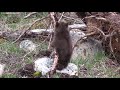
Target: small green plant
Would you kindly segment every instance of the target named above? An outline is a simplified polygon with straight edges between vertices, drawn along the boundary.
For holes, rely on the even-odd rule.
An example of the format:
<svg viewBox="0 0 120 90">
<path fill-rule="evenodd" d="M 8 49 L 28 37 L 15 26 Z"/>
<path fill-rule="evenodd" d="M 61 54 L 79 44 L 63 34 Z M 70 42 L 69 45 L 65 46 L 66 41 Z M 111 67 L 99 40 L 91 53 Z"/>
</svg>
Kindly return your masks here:
<svg viewBox="0 0 120 90">
<path fill-rule="evenodd" d="M 32 75 L 35 77 L 37 77 L 41 76 L 41 72 L 36 72 Z"/>
</svg>

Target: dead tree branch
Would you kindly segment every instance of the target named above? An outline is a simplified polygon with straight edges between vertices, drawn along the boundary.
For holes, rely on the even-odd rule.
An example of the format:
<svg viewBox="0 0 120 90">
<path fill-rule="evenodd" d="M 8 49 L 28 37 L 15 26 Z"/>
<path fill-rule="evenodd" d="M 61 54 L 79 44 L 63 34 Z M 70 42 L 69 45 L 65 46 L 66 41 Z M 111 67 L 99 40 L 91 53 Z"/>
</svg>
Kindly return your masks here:
<svg viewBox="0 0 120 90">
<path fill-rule="evenodd" d="M 44 19 L 49 17 L 49 15 L 47 16 L 36 20 L 30 25 L 31 26 L 27 28 L 29 29 L 23 31 L 21 34 L 13 43 L 17 42 L 24 34 L 24 33 L 32 27 L 35 23 L 40 21 Z"/>
<path fill-rule="evenodd" d="M 38 12 L 33 12 L 31 13 L 30 13 L 26 16 L 23 18 L 25 19 L 31 16 L 32 15 L 36 14 Z"/>
<path fill-rule="evenodd" d="M 11 43 L 16 43 L 24 34 L 26 31 L 25 29 L 18 38 L 14 41 Z"/>
<path fill-rule="evenodd" d="M 64 13 L 64 11 L 58 21 L 59 23 L 62 18 Z"/>
<path fill-rule="evenodd" d="M 32 23 L 28 29 L 28 30 L 36 23 L 45 19 L 49 17 L 49 15 L 48 15 L 44 17 L 36 20 Z"/>
</svg>

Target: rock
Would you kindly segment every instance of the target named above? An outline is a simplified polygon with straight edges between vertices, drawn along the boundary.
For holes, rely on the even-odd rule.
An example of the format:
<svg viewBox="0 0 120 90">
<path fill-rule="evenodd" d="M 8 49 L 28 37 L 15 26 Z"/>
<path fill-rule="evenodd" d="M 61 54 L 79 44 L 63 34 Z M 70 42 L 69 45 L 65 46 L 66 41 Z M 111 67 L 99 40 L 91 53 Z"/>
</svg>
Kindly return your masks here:
<svg viewBox="0 0 120 90">
<path fill-rule="evenodd" d="M 42 75 L 46 75 L 51 69 L 53 63 L 53 59 L 51 59 L 47 57 L 42 57 L 44 58 L 39 58 L 33 63 L 35 63 L 35 67 L 34 70 L 38 72 L 38 71 L 42 73 Z M 72 63 L 69 63 L 67 67 L 64 69 L 60 71 L 61 70 L 56 70 L 57 73 L 63 73 L 71 75 L 79 75 L 77 74 L 78 70 L 78 69 L 76 65 Z"/>
<path fill-rule="evenodd" d="M 75 76 L 73 75 L 78 76 L 78 68 L 75 64 L 71 63 L 69 63 L 67 67 L 64 69 L 60 71 L 60 70 L 55 71 L 59 73 L 64 73 L 70 75 L 71 76 Z"/>
<path fill-rule="evenodd" d="M 73 46 L 75 45 L 78 40 L 85 36 L 85 34 L 86 33 L 84 33 L 78 29 L 72 29 L 70 32 L 70 34 Z M 87 37 L 83 38 L 85 39 Z"/>
<path fill-rule="evenodd" d="M 88 58 L 91 59 L 95 57 L 93 56 L 99 52 L 102 52 L 103 48 L 102 50 L 102 46 L 101 43 L 96 40 L 95 40 L 91 38 L 86 40 L 82 43 L 80 43 L 76 46 L 78 47 L 75 47 L 73 51 L 72 58 L 70 59 L 75 60 L 79 58 L 84 59 Z"/>
<path fill-rule="evenodd" d="M 42 75 L 46 75 L 51 69 L 52 63 L 53 63 L 53 59 L 51 59 L 47 57 L 42 57 L 44 58 L 38 58 L 34 63 L 35 65 L 34 70 L 42 73 Z"/>
<path fill-rule="evenodd" d="M 95 53 L 96 54 L 98 52 L 102 52 L 103 49 L 102 48 L 101 42 L 99 42 L 99 41 L 92 38 L 89 38 L 85 37 L 85 33 L 83 33 L 83 32 L 76 29 L 76 30 L 73 29 L 70 33 L 72 41 L 73 47 L 79 39 L 83 38 L 84 40 L 81 44 L 80 41 L 78 43 L 76 47 L 74 48 L 73 53 L 71 59 L 74 60 L 75 60 L 79 57 L 83 58 L 84 59 L 88 58 L 89 55 L 92 59 Z"/>
<path fill-rule="evenodd" d="M 26 52 L 32 52 L 32 51 L 36 52 L 36 46 L 32 41 L 28 40 L 24 40 L 20 43 L 19 47 Z"/>
<path fill-rule="evenodd" d="M 0 77 L 1 77 L 4 71 L 5 65 L 6 64 L 0 64 Z"/>
</svg>

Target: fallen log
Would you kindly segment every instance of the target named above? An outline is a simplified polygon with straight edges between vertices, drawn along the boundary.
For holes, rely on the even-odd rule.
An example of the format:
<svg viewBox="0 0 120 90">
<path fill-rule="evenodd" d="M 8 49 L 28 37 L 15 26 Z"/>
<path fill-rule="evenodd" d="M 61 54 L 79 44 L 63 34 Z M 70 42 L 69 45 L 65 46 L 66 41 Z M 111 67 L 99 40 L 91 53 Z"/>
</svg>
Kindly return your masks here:
<svg viewBox="0 0 120 90">
<path fill-rule="evenodd" d="M 53 34 L 53 29 L 36 29 L 32 30 L 25 30 L 27 31 L 23 30 L 11 31 L 7 32 L 9 31 L 0 31 L 0 37 L 13 42 L 14 41 L 18 41 L 19 38 L 20 41 L 25 39 L 28 38 L 41 38 L 39 39 L 43 38 L 43 40 L 47 37 L 48 37 L 49 34 Z M 86 25 L 84 24 L 76 24 L 72 25 L 69 25 L 69 29 L 83 29 L 81 30 L 85 29 L 84 30 L 86 29 Z"/>
</svg>

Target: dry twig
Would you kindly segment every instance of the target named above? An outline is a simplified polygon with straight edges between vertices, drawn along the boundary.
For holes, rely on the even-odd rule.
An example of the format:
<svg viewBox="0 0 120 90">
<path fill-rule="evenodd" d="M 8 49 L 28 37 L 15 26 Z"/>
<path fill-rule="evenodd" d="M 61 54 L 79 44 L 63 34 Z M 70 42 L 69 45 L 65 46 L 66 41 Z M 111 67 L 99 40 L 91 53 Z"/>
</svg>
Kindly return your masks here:
<svg viewBox="0 0 120 90">
<path fill-rule="evenodd" d="M 53 21 L 54 25 L 53 25 L 55 28 L 56 22 L 55 13 L 54 12 L 50 12 L 50 17 Z"/>
<path fill-rule="evenodd" d="M 19 37 L 13 42 L 11 43 L 14 43 L 18 41 L 24 34 L 27 30 L 28 30 L 37 22 L 49 17 L 49 15 L 47 16 L 36 20 L 30 25 L 31 26 L 27 28 L 29 29 L 23 31 Z"/>
<path fill-rule="evenodd" d="M 115 57 L 112 45 L 112 34 L 115 32 L 113 31 L 109 34 L 111 34 L 110 37 L 109 45 L 110 49 L 111 52 L 115 60 L 117 58 Z"/>
<path fill-rule="evenodd" d="M 31 16 L 32 15 L 36 14 L 38 12 L 32 12 L 30 13 L 26 16 L 23 18 L 25 19 Z"/>
<path fill-rule="evenodd" d="M 49 17 L 49 15 L 45 16 L 47 17 L 40 18 L 36 20 L 32 23 L 28 29 L 28 30 L 36 23 L 45 19 Z"/>
<path fill-rule="evenodd" d="M 24 34 L 26 31 L 25 29 L 21 34 L 16 40 L 12 42 L 12 44 L 17 42 Z"/>
<path fill-rule="evenodd" d="M 98 28 L 94 26 L 90 26 L 88 27 L 94 28 L 98 31 L 105 37 L 106 37 L 106 36 L 103 31 Z"/>
<path fill-rule="evenodd" d="M 64 11 L 58 21 L 59 23 L 62 18 L 64 13 Z"/>
<path fill-rule="evenodd" d="M 49 51 L 50 47 L 52 39 L 52 35 L 51 33 L 50 40 L 48 45 L 48 49 Z M 52 24 L 52 22 L 50 26 L 51 28 Z"/>
</svg>

